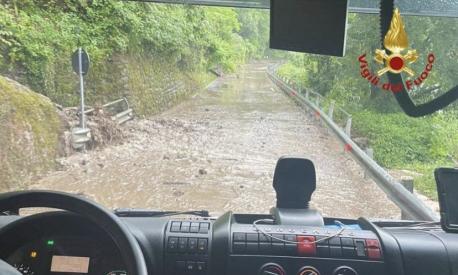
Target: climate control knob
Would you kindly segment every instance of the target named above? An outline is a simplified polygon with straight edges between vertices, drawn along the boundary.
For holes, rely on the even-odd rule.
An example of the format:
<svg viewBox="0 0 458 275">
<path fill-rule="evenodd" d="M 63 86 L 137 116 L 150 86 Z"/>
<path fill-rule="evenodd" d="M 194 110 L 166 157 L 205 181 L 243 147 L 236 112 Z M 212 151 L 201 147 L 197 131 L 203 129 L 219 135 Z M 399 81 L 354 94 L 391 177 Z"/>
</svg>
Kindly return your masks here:
<svg viewBox="0 0 458 275">
<path fill-rule="evenodd" d="M 274 263 L 269 263 L 264 265 L 260 268 L 259 275 L 286 275 L 286 273 L 282 266 L 279 265 Z"/>
<path fill-rule="evenodd" d="M 307 266 L 303 267 L 299 270 L 298 275 L 320 275 L 319 271 L 315 268 L 311 266 Z"/>
<path fill-rule="evenodd" d="M 342 267 L 338 267 L 333 273 L 333 275 L 358 275 L 358 273 L 353 269 L 349 267 L 345 266 L 340 266 Z"/>
</svg>

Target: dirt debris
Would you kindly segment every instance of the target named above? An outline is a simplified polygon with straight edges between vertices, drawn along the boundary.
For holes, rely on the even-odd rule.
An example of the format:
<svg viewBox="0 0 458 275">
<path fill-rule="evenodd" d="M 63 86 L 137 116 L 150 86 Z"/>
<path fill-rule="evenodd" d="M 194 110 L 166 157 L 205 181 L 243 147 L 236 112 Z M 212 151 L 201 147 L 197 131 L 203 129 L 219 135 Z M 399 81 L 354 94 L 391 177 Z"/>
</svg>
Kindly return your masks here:
<svg viewBox="0 0 458 275">
<path fill-rule="evenodd" d="M 277 159 L 285 155 L 302 155 L 314 161 L 317 171 L 317 190 L 312 199 L 312 205 L 327 216 L 336 216 L 353 218 L 361 216 L 387 218 L 400 218 L 400 212 L 372 180 L 365 178 L 363 169 L 343 150 L 343 146 L 310 116 L 277 90 L 267 77 L 264 64 L 247 65 L 239 74 L 239 78 L 229 75 L 219 80 L 207 90 L 198 94 L 191 99 L 157 116 L 147 119 L 138 119 L 128 122 L 121 132 L 126 134 L 126 139 L 115 146 L 109 146 L 82 154 L 78 153 L 62 160 L 66 167 L 63 171 L 54 172 L 43 178 L 30 188 L 51 189 L 86 194 L 109 208 L 132 207 L 171 210 L 207 209 L 217 215 L 229 210 L 248 213 L 268 213 L 270 208 L 275 205 L 275 195 L 272 186 L 273 173 Z M 79 164 L 84 158 L 88 163 L 83 166 Z"/>
</svg>

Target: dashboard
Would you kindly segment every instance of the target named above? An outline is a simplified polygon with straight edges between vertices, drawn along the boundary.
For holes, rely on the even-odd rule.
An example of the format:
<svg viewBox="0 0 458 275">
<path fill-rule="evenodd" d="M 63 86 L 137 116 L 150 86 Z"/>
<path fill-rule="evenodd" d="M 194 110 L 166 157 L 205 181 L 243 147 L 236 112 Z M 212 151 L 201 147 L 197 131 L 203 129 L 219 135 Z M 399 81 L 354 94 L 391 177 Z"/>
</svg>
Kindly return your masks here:
<svg viewBox="0 0 458 275">
<path fill-rule="evenodd" d="M 102 231 L 80 216 L 60 212 L 51 214 L 39 215 L 26 220 L 19 226 L 8 232 L 1 242 L 0 256 L 23 274 L 37 275 L 46 274 L 61 275 L 78 274 L 87 275 L 91 274 L 104 275 L 126 275 L 118 249 L 111 240 Z"/>
<path fill-rule="evenodd" d="M 424 227 L 420 230 L 411 224 L 388 222 L 373 223 L 364 219 L 352 220 L 324 218 L 324 226 L 279 225 L 272 223 L 262 223 L 252 226 L 257 220 L 272 219 L 269 215 L 234 214 L 229 212 L 217 218 L 185 217 L 121 217 L 139 243 L 146 260 L 149 274 L 178 275 L 259 275 L 371 275 L 386 274 L 395 275 L 458 274 L 458 235 L 443 232 L 439 227 Z M 0 256 L 24 274 L 45 275 L 66 275 L 83 274 L 106 275 L 125 275 L 124 263 L 117 248 L 109 236 L 80 216 L 61 211 L 35 215 L 25 218 L 14 216 L 0 216 L 0 226 L 2 233 Z M 18 220 L 13 230 L 9 230 L 9 223 Z"/>
</svg>

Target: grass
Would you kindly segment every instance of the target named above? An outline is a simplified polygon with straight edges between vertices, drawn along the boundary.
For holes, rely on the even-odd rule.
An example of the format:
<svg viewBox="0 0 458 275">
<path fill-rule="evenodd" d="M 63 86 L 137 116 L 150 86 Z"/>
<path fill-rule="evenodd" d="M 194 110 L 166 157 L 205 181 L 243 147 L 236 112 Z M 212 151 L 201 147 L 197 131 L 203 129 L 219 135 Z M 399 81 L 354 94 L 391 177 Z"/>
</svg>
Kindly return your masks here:
<svg viewBox="0 0 458 275">
<path fill-rule="evenodd" d="M 455 133 L 458 133 L 458 121 L 454 120 L 450 120 L 440 115 L 421 118 L 411 118 L 401 113 L 383 114 L 371 111 L 361 111 L 354 113 L 354 127 L 357 135 L 368 137 L 370 141 L 370 145 L 374 150 L 374 156 L 377 162 L 387 168 L 394 169 L 409 170 L 420 174 L 414 178 L 415 188 L 421 193 L 432 199 L 437 200 L 436 184 L 434 178 L 434 170 L 439 167 L 453 167 L 454 163 L 450 157 L 457 159 L 458 145 L 458 138 Z"/>
</svg>

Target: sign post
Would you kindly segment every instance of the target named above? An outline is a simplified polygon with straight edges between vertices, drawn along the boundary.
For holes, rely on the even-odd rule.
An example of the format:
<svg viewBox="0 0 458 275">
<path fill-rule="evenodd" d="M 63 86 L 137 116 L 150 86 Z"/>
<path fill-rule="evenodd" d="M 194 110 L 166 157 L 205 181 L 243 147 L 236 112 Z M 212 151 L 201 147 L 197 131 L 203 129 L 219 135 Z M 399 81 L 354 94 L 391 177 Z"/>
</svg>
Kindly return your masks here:
<svg viewBox="0 0 458 275">
<path fill-rule="evenodd" d="M 79 49 L 75 51 L 72 56 L 72 66 L 74 71 L 79 75 L 80 89 L 80 109 L 81 113 L 80 118 L 80 127 L 84 129 L 86 128 L 85 113 L 84 114 L 85 109 L 84 92 L 84 78 L 83 76 L 87 74 L 89 67 L 89 57 L 87 53 L 81 48 L 77 48 Z"/>
<path fill-rule="evenodd" d="M 85 129 L 86 128 L 85 119 L 84 92 L 84 80 L 82 70 L 82 50 L 80 47 L 78 50 L 79 68 L 80 88 L 80 97 L 81 101 L 80 106 L 81 113 L 80 120 L 80 124 L 81 128 Z"/>
<path fill-rule="evenodd" d="M 85 104 L 84 78 L 88 71 L 90 62 L 88 54 L 80 47 L 73 53 L 72 58 L 72 65 L 74 72 L 78 74 L 79 78 L 80 86 L 80 128 L 73 129 L 73 146 L 80 149 L 85 147 L 85 143 L 90 140 L 90 133 L 89 129 L 86 129 Z"/>
</svg>

